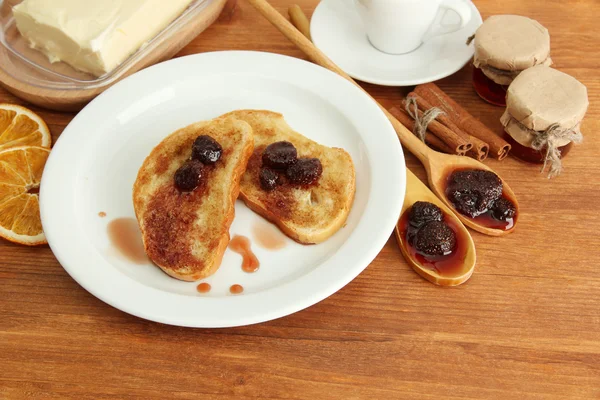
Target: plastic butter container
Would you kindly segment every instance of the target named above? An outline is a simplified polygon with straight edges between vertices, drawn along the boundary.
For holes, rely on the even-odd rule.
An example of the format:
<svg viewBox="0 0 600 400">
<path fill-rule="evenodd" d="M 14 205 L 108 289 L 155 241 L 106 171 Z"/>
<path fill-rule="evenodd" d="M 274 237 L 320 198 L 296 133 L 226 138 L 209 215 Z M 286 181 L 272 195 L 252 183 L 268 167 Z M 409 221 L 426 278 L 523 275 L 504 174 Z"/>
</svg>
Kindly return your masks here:
<svg viewBox="0 0 600 400">
<path fill-rule="evenodd" d="M 78 70 L 63 62 L 51 63 L 46 55 L 35 49 L 30 48 L 28 41 L 22 37 L 17 28 L 12 8 L 23 0 L 0 0 L 0 81 L 5 88 L 21 98 L 43 107 L 61 110 L 76 110 L 80 108 L 101 92 L 125 77 L 145 67 L 170 58 L 216 20 L 222 10 L 227 0 L 195 0 L 171 23 L 111 71 L 99 77 Z"/>
</svg>

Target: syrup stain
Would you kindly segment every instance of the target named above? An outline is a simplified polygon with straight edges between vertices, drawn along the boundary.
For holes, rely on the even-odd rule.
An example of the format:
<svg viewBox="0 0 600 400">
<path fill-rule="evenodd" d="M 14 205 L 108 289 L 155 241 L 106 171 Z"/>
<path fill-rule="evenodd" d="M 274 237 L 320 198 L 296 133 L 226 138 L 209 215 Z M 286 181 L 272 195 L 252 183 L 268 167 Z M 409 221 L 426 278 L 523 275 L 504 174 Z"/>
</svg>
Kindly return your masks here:
<svg viewBox="0 0 600 400">
<path fill-rule="evenodd" d="M 259 269 L 260 263 L 256 256 L 252 251 L 250 241 L 247 237 L 240 235 L 235 235 L 229 244 L 229 248 L 233 251 L 239 254 L 243 257 L 242 266 L 242 271 L 250 273 L 255 272 Z"/>
<path fill-rule="evenodd" d="M 210 291 L 211 290 L 211 286 L 209 283 L 203 282 L 199 284 L 198 283 L 197 290 L 200 293 L 206 293 Z"/>
<path fill-rule="evenodd" d="M 231 285 L 230 289 L 230 293 L 233 294 L 240 294 L 242 293 L 244 289 L 241 285 L 237 284 L 233 284 L 235 285 Z"/>
<path fill-rule="evenodd" d="M 278 250 L 286 246 L 286 240 L 284 235 L 273 225 L 269 223 L 262 221 L 256 221 L 252 227 L 252 234 L 254 239 L 259 246 L 265 249 L 272 250 Z"/>
<path fill-rule="evenodd" d="M 108 223 L 107 230 L 110 241 L 114 248 L 118 250 L 120 254 L 133 263 L 138 264 L 145 264 L 149 261 L 144 249 L 142 238 L 137 222 L 134 218 L 117 218 Z"/>
</svg>

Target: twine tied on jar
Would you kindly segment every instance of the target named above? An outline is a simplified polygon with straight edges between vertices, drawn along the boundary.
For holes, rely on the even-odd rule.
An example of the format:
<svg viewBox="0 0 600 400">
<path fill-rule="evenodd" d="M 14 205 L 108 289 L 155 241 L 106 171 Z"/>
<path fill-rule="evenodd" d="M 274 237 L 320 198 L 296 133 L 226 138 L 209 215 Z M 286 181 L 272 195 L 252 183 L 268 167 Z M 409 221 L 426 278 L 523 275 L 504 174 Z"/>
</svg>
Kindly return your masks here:
<svg viewBox="0 0 600 400">
<path fill-rule="evenodd" d="M 550 165 L 548 176 L 549 179 L 560 174 L 562 170 L 561 154 L 556 143 L 560 140 L 568 140 L 575 143 L 581 143 L 583 139 L 581 132 L 570 129 L 561 129 L 559 124 L 551 124 L 545 131 L 539 132 L 526 128 L 533 137 L 531 144 L 531 147 L 535 150 L 540 151 L 546 146 L 546 154 L 544 158 L 544 163 L 541 172 L 545 171 L 549 163 Z"/>
</svg>

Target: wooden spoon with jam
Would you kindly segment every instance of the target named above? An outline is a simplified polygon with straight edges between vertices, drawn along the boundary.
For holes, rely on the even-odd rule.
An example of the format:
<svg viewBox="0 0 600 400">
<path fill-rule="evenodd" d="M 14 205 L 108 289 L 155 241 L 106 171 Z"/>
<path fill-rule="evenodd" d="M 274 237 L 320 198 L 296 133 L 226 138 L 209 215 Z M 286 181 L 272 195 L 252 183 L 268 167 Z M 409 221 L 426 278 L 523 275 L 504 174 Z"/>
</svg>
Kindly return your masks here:
<svg viewBox="0 0 600 400">
<path fill-rule="evenodd" d="M 454 286 L 462 284 L 469 279 L 473 272 L 476 260 L 476 250 L 472 239 L 468 231 L 452 211 L 414 175 L 411 171 L 407 169 L 407 189 L 400 218 L 396 226 L 395 233 L 402 253 L 415 272 L 432 283 L 443 286 Z M 420 251 L 419 235 L 427 239 L 426 235 L 420 235 L 422 227 L 418 229 L 418 234 L 411 220 L 413 208 L 424 204 L 429 203 L 433 207 L 437 206 L 441 211 L 443 224 L 454 232 L 454 240 L 447 254 L 429 255 Z M 433 234 L 434 239 L 440 239 L 444 234 Z M 422 225 L 431 224 L 426 222 Z"/>
<path fill-rule="evenodd" d="M 460 220 L 468 227 L 485 234 L 493 236 L 501 236 L 513 232 L 518 219 L 519 207 L 515 194 L 502 178 L 497 175 L 493 170 L 482 163 L 469 157 L 462 157 L 439 153 L 428 148 L 427 156 L 418 157 L 424 165 L 428 174 L 429 186 L 442 201 L 452 209 Z M 500 197 L 496 204 L 507 203 L 511 210 L 509 215 L 502 215 L 502 211 L 496 213 L 492 204 L 488 207 L 482 204 L 476 212 L 480 215 L 469 214 L 452 199 L 452 184 L 462 176 L 469 178 L 465 173 L 475 172 L 481 177 L 495 179 L 502 185 L 496 189 L 491 189 L 500 191 Z M 453 175 L 458 178 L 453 179 Z"/>
<path fill-rule="evenodd" d="M 515 216 L 510 224 L 496 224 L 480 215 L 473 217 L 461 213 L 450 200 L 446 193 L 449 174 L 457 170 L 483 170 L 493 172 L 490 168 L 480 162 L 468 157 L 444 154 L 434 151 L 421 141 L 403 125 L 384 107 L 371 97 L 368 93 L 312 43 L 310 39 L 305 36 L 265 0 L 249 0 L 247 1 L 314 62 L 338 74 L 354 84 L 372 98 L 379 106 L 390 121 L 403 145 L 423 163 L 428 175 L 429 185 L 434 193 L 450 208 L 464 224 L 475 230 L 488 235 L 497 236 L 508 234 L 514 230 L 518 212 L 518 205 L 514 193 L 506 183 L 502 180 L 502 197 L 512 203 Z M 295 18 L 296 24 L 299 18 Z"/>
</svg>

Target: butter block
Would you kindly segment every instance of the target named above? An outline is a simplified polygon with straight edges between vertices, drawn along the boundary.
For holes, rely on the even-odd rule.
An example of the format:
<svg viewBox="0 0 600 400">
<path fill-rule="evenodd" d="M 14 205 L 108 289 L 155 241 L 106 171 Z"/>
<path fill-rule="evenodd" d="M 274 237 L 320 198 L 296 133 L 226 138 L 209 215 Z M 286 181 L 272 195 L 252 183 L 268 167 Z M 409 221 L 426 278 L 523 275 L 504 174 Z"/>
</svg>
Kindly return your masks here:
<svg viewBox="0 0 600 400">
<path fill-rule="evenodd" d="M 109 0 L 93 1 L 71 0 L 25 0 L 12 8 L 18 31 L 29 43 L 31 47 L 44 53 L 52 63 L 62 61 L 77 69 L 97 76 L 101 76 L 111 71 L 167 26 L 182 13 L 195 0 Z"/>
</svg>

